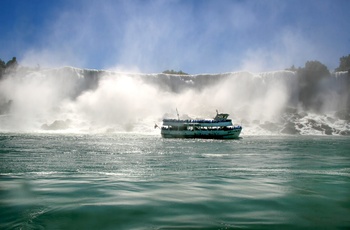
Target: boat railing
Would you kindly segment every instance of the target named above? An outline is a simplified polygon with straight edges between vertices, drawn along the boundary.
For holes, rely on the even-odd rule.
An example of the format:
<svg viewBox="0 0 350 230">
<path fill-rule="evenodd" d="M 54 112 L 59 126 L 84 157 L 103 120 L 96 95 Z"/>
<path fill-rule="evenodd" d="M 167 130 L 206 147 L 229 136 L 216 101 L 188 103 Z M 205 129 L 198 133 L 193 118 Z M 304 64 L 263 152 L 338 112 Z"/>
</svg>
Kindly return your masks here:
<svg viewBox="0 0 350 230">
<path fill-rule="evenodd" d="M 225 122 L 229 122 L 233 121 L 231 119 L 221 120 L 194 120 L 190 119 L 186 120 L 170 119 L 163 119 L 163 122 L 167 122 L 182 123 L 216 123 Z"/>
</svg>

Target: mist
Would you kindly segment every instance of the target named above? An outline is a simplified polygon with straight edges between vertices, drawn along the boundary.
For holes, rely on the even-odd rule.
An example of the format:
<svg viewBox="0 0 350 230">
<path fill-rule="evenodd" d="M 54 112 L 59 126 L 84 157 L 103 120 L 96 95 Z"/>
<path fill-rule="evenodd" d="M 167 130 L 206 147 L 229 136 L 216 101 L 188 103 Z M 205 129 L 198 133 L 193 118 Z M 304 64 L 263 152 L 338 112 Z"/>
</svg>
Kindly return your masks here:
<svg viewBox="0 0 350 230">
<path fill-rule="evenodd" d="M 157 134 L 153 124 L 161 124 L 163 118 L 177 118 L 176 108 L 182 118 L 211 118 L 215 116 L 217 110 L 229 114 L 235 124 L 243 125 L 245 134 L 277 134 L 281 133 L 294 134 L 321 134 L 327 131 L 333 134 L 344 134 L 349 128 L 349 124 L 339 112 L 343 109 L 347 102 L 348 92 L 344 85 L 348 73 L 338 73 L 330 78 L 326 84 L 328 91 L 320 86 L 323 103 L 322 111 L 318 113 L 300 108 L 298 81 L 296 72 L 286 71 L 265 72 L 256 74 L 249 72 L 238 72 L 218 74 L 182 75 L 127 73 L 112 71 L 87 70 L 69 67 L 46 69 L 32 69 L 23 67 L 5 76 L 0 82 L 0 105 L 2 113 L 0 117 L 0 130 L 8 132 L 90 132 L 95 133 L 118 132 L 140 132 Z"/>
</svg>

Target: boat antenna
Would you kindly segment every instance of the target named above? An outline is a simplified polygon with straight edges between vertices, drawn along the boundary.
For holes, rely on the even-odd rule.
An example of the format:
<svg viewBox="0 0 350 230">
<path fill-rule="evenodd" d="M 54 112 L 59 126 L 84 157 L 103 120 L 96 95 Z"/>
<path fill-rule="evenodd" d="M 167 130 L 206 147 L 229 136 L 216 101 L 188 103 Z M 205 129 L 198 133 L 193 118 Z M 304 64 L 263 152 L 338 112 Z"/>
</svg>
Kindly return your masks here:
<svg viewBox="0 0 350 230">
<path fill-rule="evenodd" d="M 179 113 L 177 107 L 176 109 L 178 120 L 180 120 L 179 117 Z"/>
</svg>

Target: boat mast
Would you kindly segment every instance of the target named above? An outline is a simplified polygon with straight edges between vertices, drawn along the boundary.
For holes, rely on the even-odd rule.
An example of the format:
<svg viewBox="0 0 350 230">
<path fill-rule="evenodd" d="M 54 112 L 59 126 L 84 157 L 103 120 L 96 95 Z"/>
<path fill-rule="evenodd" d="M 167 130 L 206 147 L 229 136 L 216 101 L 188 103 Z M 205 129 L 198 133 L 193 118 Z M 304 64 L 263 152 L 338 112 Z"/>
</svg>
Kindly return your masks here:
<svg viewBox="0 0 350 230">
<path fill-rule="evenodd" d="M 176 109 L 178 120 L 180 120 L 179 117 L 179 113 L 177 107 Z"/>
</svg>

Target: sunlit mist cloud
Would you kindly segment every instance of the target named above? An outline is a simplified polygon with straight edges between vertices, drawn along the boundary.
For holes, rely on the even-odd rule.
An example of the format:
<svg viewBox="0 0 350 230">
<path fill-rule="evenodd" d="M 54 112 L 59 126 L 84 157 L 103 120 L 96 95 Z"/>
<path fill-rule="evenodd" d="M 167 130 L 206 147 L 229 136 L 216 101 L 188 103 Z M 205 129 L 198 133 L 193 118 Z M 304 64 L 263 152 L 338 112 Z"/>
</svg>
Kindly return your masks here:
<svg viewBox="0 0 350 230">
<path fill-rule="evenodd" d="M 314 57 L 321 56 L 321 55 L 315 47 L 312 41 L 305 37 L 297 31 L 285 30 L 287 31 L 281 31 L 278 36 L 272 39 L 273 46 L 269 47 L 260 47 L 253 49 L 247 49 L 243 55 L 241 61 L 241 65 L 240 69 L 256 72 L 264 71 L 268 70 L 272 71 L 273 70 L 285 69 L 286 67 L 297 66 L 303 66 L 306 59 L 307 60 L 314 60 Z"/>
<path fill-rule="evenodd" d="M 152 0 L 147 1 L 105 0 L 84 0 L 71 1 L 61 0 L 53 2 L 38 0 L 32 2 L 24 0 L 13 1 L 3 0 L 0 12 L 0 18 L 3 23 L 0 41 L 0 58 L 6 60 L 16 56 L 23 65 L 37 65 L 49 67 L 67 65 L 83 68 L 135 70 L 142 72 L 160 72 L 166 69 L 182 70 L 191 73 L 214 73 L 244 70 L 255 71 L 266 71 L 287 68 L 292 65 L 301 66 L 308 60 L 319 60 L 331 69 L 337 67 L 339 58 L 350 53 L 350 31 L 348 27 L 350 2 L 345 0 L 275 1 L 260 1 L 222 0 L 216 1 L 174 0 L 170 1 Z"/>
</svg>

